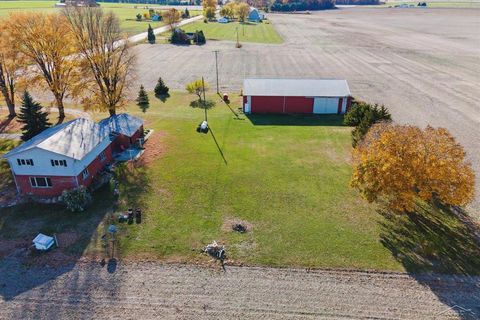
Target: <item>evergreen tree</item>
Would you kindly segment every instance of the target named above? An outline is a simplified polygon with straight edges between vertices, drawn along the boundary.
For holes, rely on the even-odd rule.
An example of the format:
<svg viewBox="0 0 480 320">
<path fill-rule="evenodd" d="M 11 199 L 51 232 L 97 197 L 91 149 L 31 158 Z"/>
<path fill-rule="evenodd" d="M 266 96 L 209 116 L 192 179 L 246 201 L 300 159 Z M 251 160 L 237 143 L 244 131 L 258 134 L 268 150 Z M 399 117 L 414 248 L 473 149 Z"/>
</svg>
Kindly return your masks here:
<svg viewBox="0 0 480 320">
<path fill-rule="evenodd" d="M 25 142 L 40 133 L 46 129 L 51 125 L 48 121 L 48 113 L 42 111 L 42 107 L 39 103 L 34 101 L 30 94 L 26 90 L 22 100 L 22 105 L 20 109 L 20 113 L 18 116 L 18 121 L 24 124 L 22 128 L 22 135 L 21 139 Z"/>
<path fill-rule="evenodd" d="M 169 89 L 165 84 L 162 79 L 161 77 L 160 77 L 154 89 L 155 95 L 158 96 L 163 96 L 168 95 Z"/>
<path fill-rule="evenodd" d="M 147 29 L 148 36 L 147 34 L 148 41 L 150 44 L 154 44 L 156 40 L 156 37 L 153 31 L 153 29 L 149 23 L 148 30 Z"/>
<path fill-rule="evenodd" d="M 137 100 L 137 105 L 141 107 L 148 106 L 149 104 L 149 99 L 147 94 L 143 86 L 144 85 L 141 85 L 136 102 Z"/>
<path fill-rule="evenodd" d="M 184 14 L 187 19 L 188 17 L 189 19 L 190 15 L 188 8 L 186 8 Z"/>
</svg>

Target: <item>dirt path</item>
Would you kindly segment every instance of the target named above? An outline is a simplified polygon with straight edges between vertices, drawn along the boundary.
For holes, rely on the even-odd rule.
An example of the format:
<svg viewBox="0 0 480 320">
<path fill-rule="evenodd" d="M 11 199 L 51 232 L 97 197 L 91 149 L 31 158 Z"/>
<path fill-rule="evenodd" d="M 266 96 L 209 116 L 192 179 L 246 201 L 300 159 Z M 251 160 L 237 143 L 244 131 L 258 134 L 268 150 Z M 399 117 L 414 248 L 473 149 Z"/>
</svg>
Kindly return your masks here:
<svg viewBox="0 0 480 320">
<path fill-rule="evenodd" d="M 78 263 L 74 266 L 57 269 L 49 268 L 24 270 L 20 268 L 0 269 L 0 319 L 50 319 L 54 318 L 83 319 L 121 318 L 132 319 L 299 319 L 353 319 L 364 318 L 387 319 L 452 319 L 461 318 L 459 313 L 448 308 L 457 305 L 480 314 L 480 278 L 426 277 L 414 277 L 404 274 L 375 273 L 340 271 L 313 271 L 286 269 L 227 267 L 227 272 L 199 267 L 142 263 L 119 264 L 113 273 L 107 272 L 107 267 L 101 268 L 98 264 Z M 475 315 L 467 312 L 463 314 L 463 319 L 474 319 Z"/>
</svg>

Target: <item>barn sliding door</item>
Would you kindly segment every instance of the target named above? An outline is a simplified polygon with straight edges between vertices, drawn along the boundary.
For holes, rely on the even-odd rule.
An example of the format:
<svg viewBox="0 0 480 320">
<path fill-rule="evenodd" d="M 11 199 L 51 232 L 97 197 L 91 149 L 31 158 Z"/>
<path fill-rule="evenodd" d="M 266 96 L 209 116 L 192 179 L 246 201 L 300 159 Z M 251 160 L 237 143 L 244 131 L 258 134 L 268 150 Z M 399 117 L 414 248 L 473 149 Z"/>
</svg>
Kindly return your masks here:
<svg viewBox="0 0 480 320">
<path fill-rule="evenodd" d="M 313 112 L 316 114 L 336 114 L 338 111 L 338 98 L 315 98 L 314 101 L 314 105 Z"/>
</svg>

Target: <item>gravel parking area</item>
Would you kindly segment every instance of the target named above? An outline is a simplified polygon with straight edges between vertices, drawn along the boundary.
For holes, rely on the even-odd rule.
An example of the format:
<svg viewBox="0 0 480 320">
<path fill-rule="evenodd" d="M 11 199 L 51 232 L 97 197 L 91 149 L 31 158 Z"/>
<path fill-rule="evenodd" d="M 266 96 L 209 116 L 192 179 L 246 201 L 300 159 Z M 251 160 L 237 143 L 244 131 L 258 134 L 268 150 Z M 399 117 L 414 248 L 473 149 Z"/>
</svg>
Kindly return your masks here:
<svg viewBox="0 0 480 320">
<path fill-rule="evenodd" d="M 0 269 L 0 319 L 211 319 L 419 319 L 474 319 L 480 311 L 480 278 L 418 276 L 414 277 L 405 274 L 375 273 L 348 271 L 314 271 L 295 269 L 284 269 L 229 267 L 223 272 L 216 268 L 146 263 L 119 264 L 113 274 L 93 263 L 79 263 L 58 269 L 48 268 L 24 270 L 18 267 L 7 271 Z M 16 276 L 18 280 L 3 284 L 4 276 Z"/>
<path fill-rule="evenodd" d="M 274 45 L 243 43 L 242 49 L 236 49 L 233 42 L 219 41 L 209 41 L 207 45 L 186 47 L 169 45 L 140 45 L 136 47 L 139 55 L 138 84 L 142 83 L 151 90 L 160 75 L 173 89 L 183 89 L 186 82 L 202 76 L 213 85 L 215 81 L 215 63 L 213 50 L 220 50 L 219 57 L 221 91 L 240 91 L 244 77 L 303 77 L 344 78 L 348 80 L 354 96 L 373 102 L 386 104 L 392 111 L 395 119 L 399 122 L 424 126 L 429 125 L 447 127 L 466 148 L 477 173 L 477 185 L 480 185 L 480 110 L 476 96 L 480 87 L 480 32 L 480 9 L 394 9 L 354 8 L 315 12 L 310 15 L 269 14 L 269 18 L 284 39 L 284 44 Z M 480 196 L 477 191 L 477 198 L 471 212 L 480 212 Z"/>
</svg>

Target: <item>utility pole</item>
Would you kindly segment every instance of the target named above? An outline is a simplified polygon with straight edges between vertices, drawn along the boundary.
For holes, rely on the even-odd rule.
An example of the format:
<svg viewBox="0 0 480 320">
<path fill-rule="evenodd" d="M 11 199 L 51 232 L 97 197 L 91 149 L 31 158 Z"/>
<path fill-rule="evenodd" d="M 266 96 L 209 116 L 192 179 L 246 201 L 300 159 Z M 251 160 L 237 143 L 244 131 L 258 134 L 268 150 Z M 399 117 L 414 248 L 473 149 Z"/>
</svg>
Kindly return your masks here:
<svg viewBox="0 0 480 320">
<path fill-rule="evenodd" d="M 202 80 L 203 96 L 204 97 L 203 101 L 205 116 L 205 121 L 207 121 L 207 110 L 206 105 L 205 90 L 204 79 L 202 75 Z"/>
<path fill-rule="evenodd" d="M 219 86 L 218 69 L 218 58 L 217 56 L 219 51 L 217 50 L 214 51 L 215 55 L 215 59 L 216 71 L 216 82 L 217 94 L 219 94 Z"/>
</svg>

